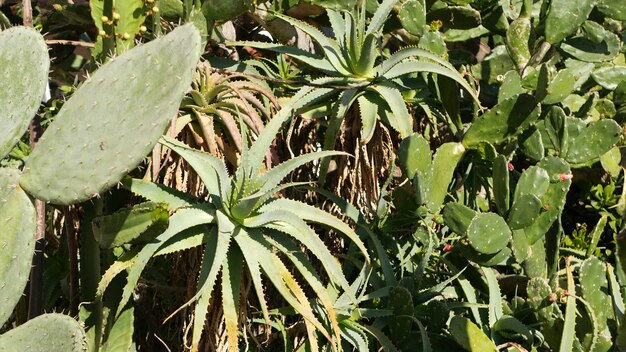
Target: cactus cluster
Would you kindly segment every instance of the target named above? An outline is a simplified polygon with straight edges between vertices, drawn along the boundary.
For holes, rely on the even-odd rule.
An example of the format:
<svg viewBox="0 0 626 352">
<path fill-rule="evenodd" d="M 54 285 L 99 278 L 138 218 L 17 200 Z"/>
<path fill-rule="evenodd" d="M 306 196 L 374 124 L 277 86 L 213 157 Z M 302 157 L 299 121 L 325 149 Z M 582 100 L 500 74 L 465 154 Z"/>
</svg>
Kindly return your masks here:
<svg viewBox="0 0 626 352">
<path fill-rule="evenodd" d="M 191 76 L 199 58 L 200 37 L 196 28 L 189 24 L 175 30 L 169 35 L 128 52 L 105 65 L 82 86 L 63 107 L 30 156 L 22 173 L 13 169 L 0 169 L 0 225 L 3 230 L 0 235 L 4 250 L 0 252 L 0 277 L 2 289 L 0 293 L 0 324 L 8 319 L 26 284 L 30 270 L 35 240 L 35 209 L 29 196 L 59 204 L 73 204 L 99 194 L 119 181 L 122 176 L 138 165 L 164 131 L 168 121 L 176 115 L 178 105 L 191 81 Z M 7 82 L 18 84 L 9 92 L 0 97 L 0 111 L 8 111 L 8 137 L 3 135 L 3 149 L 10 149 L 36 111 L 43 94 L 49 62 L 43 39 L 39 33 L 23 28 L 15 28 L 0 33 L 0 44 L 3 49 L 0 58 L 3 76 Z M 83 329 L 72 318 L 54 314 L 46 314 L 0 336 L 0 350 L 13 349 L 16 343 L 24 346 L 24 351 L 82 351 L 86 349 Z M 135 233 L 126 234 L 109 228 L 127 226 L 129 222 L 137 222 L 138 213 L 147 213 L 142 209 L 130 214 L 137 217 L 124 216 L 127 221 L 109 222 L 99 228 L 103 247 L 110 246 L 138 237 Z M 148 213 L 150 225 L 167 216 L 167 211 L 155 205 Z M 25 65 L 34 72 L 22 80 L 15 78 L 14 68 L 28 73 Z M 16 99 L 26 106 L 21 109 L 16 107 Z M 161 79 L 162 74 L 171 77 L 164 83 Z M 29 50 L 23 50 L 21 44 L 30 46 Z M 5 45 L 13 45 L 10 51 Z M 33 334 L 32 329 L 42 333 Z"/>
</svg>

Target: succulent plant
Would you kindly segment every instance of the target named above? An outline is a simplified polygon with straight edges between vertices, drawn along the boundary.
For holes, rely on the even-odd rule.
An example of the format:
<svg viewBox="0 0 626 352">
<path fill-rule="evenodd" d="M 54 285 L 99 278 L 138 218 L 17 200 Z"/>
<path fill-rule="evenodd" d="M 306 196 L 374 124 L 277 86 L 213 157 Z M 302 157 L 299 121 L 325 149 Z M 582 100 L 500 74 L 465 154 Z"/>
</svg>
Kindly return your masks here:
<svg viewBox="0 0 626 352">
<path fill-rule="evenodd" d="M 38 109 L 44 94 L 46 87 L 50 62 L 47 52 L 47 48 L 42 36 L 34 30 L 23 27 L 14 27 L 0 32 L 0 79 L 5 85 L 0 92 L 0 124 L 3 128 L 0 138 L 0 160 L 6 156 L 26 131 L 28 125 Z"/>
<path fill-rule="evenodd" d="M 58 204 L 71 204 L 91 198 L 114 185 L 127 173 L 139 164 L 152 148 L 164 131 L 167 124 L 177 113 L 178 105 L 191 81 L 193 70 L 198 62 L 200 37 L 194 26 L 190 24 L 178 28 L 166 36 L 139 47 L 112 60 L 102 67 L 68 100 L 40 140 L 37 147 L 30 156 L 20 180 L 20 185 L 30 194 L 39 199 Z M 164 81 L 161 75 L 172 78 Z"/>
<path fill-rule="evenodd" d="M 215 282 L 221 272 L 222 301 L 230 350 L 238 350 L 238 300 L 244 263 L 250 274 L 265 320 L 270 320 L 261 277 L 262 270 L 279 292 L 305 319 L 311 348 L 316 351 L 318 345 L 315 330 L 319 331 L 333 344 L 339 343 L 340 331 L 334 309 L 327 292 L 309 261 L 298 252 L 293 240 L 301 243 L 319 259 L 332 282 L 342 288 L 351 298 L 355 295 L 343 274 L 339 265 L 326 246 L 306 222 L 310 221 L 327 225 L 346 235 L 366 255 L 367 251 L 359 238 L 350 227 L 328 213 L 300 202 L 273 197 L 275 193 L 294 184 L 279 185 L 283 178 L 300 165 L 319 158 L 339 154 L 338 152 L 320 152 L 302 155 L 278 165 L 264 173 L 260 173 L 266 152 L 283 122 L 303 103 L 296 100 L 293 105 L 285 106 L 260 134 L 255 143 L 248 148 L 246 137 L 242 139 L 243 146 L 240 165 L 231 177 L 222 161 L 214 156 L 192 149 L 177 141 L 169 138 L 162 139 L 161 143 L 183 157 L 195 170 L 203 181 L 210 196 L 210 202 L 188 205 L 176 210 L 169 220 L 169 227 L 140 251 L 130 269 L 126 286 L 123 291 L 120 308 L 127 302 L 148 260 L 184 230 L 200 225 L 213 224 L 207 237 L 205 258 L 200 274 L 197 293 L 185 306 L 195 304 L 195 314 L 192 343 L 192 349 L 197 350 L 204 327 L 204 322 Z M 301 287 L 272 248 L 276 248 L 293 263 L 309 285 L 313 287 L 328 315 L 334 334 L 330 334 L 314 314 L 311 306 Z M 247 131 L 242 121 L 242 131 Z M 160 198 L 151 201 L 164 201 Z"/>
</svg>

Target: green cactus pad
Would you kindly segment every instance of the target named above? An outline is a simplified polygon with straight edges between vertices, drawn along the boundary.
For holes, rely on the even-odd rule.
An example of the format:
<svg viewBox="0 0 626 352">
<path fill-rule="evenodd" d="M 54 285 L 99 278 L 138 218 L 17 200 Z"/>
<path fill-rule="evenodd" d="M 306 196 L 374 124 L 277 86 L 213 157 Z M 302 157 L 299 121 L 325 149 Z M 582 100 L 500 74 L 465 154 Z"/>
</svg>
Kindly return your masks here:
<svg viewBox="0 0 626 352">
<path fill-rule="evenodd" d="M 556 44 L 576 32 L 581 25 L 588 17 L 596 2 L 595 0 L 579 0 L 575 1 L 567 0 L 552 0 L 545 20 L 545 40 L 551 44 Z"/>
<path fill-rule="evenodd" d="M 597 5 L 597 9 L 605 15 L 619 21 L 626 21 L 626 2 L 619 0 L 600 0 Z"/>
<path fill-rule="evenodd" d="M 533 277 L 528 282 L 526 291 L 527 290 L 528 301 L 531 307 L 534 309 L 539 321 L 544 323 L 549 322 L 554 322 L 555 318 L 553 316 L 554 304 L 550 299 L 552 291 L 546 279 L 539 277 Z"/>
<path fill-rule="evenodd" d="M 46 45 L 41 34 L 34 30 L 23 27 L 14 27 L 0 32 L 0 82 L 2 82 L 2 89 L 0 89 L 0 125 L 3 129 L 0 133 L 0 159 L 4 158 L 19 140 L 25 132 L 29 123 L 37 111 L 45 91 L 50 63 Z"/>
<path fill-rule="evenodd" d="M 548 172 L 550 183 L 547 190 L 540 198 L 543 207 L 543 211 L 532 225 L 525 229 L 530 244 L 532 244 L 543 237 L 555 220 L 560 217 L 566 199 L 566 195 L 571 184 L 571 172 L 569 164 L 563 160 L 557 157 L 546 157 L 536 165 L 544 169 Z"/>
<path fill-rule="evenodd" d="M 481 253 L 477 251 L 464 239 L 456 243 L 455 247 L 460 253 L 463 257 L 472 262 L 485 267 L 490 267 L 500 265 L 506 265 L 512 255 L 512 251 L 507 247 L 496 253 L 492 254 L 487 254 Z"/>
<path fill-rule="evenodd" d="M 526 92 L 522 84 L 522 81 L 519 73 L 515 70 L 511 70 L 505 74 L 503 78 L 502 83 L 498 91 L 498 101 L 503 101 L 516 96 L 522 94 Z"/>
<path fill-rule="evenodd" d="M 508 213 L 510 205 L 510 193 L 509 176 L 508 161 L 504 155 L 498 155 L 493 164 L 493 192 L 496 205 L 498 211 L 501 215 L 505 215 Z"/>
<path fill-rule="evenodd" d="M 458 203 L 451 203 L 446 204 L 443 210 L 443 217 L 445 225 L 449 227 L 452 231 L 460 235 L 465 235 L 468 228 L 472 220 L 477 214 L 477 212 L 470 208 L 462 204 Z"/>
<path fill-rule="evenodd" d="M 613 120 L 604 119 L 590 124 L 582 130 L 580 134 L 574 137 L 569 144 L 568 151 L 564 159 L 573 164 L 578 164 L 587 163 L 598 159 L 612 148 L 620 139 L 622 128 Z"/>
<path fill-rule="evenodd" d="M 423 0 L 409 0 L 402 3 L 402 4 L 398 12 L 398 17 L 401 23 L 403 28 L 407 30 L 410 34 L 417 35 L 422 35 L 426 24 L 426 12 Z"/>
<path fill-rule="evenodd" d="M 528 234 L 526 235 L 529 239 L 530 247 L 528 256 L 524 262 L 523 261 L 523 266 L 526 276 L 533 278 L 536 277 L 545 278 L 547 275 L 547 266 L 545 244 L 543 239 L 536 240 L 534 243 L 531 243 Z"/>
<path fill-rule="evenodd" d="M 527 130 L 518 137 L 518 142 L 520 149 L 525 155 L 531 159 L 536 161 L 540 160 L 544 157 L 545 153 L 545 148 L 542 136 L 540 131 L 534 126 Z"/>
<path fill-rule="evenodd" d="M 467 351 L 476 352 L 480 351 L 483 352 L 496 352 L 497 348 L 491 339 L 475 324 L 468 319 L 456 314 L 450 321 L 450 333 L 454 340 Z"/>
<path fill-rule="evenodd" d="M 512 235 L 511 248 L 514 256 L 517 263 L 523 263 L 527 259 L 530 254 L 531 248 L 530 250 L 530 245 L 523 229 L 518 230 L 512 230 Z"/>
<path fill-rule="evenodd" d="M 531 19 L 528 17 L 518 17 L 510 25 L 506 35 L 506 47 L 517 67 L 519 72 L 522 72 L 530 59 L 531 55 L 529 45 L 531 30 Z"/>
<path fill-rule="evenodd" d="M 425 191 L 427 208 L 432 212 L 438 212 L 446 196 L 450 182 L 453 177 L 455 169 L 465 152 L 464 146 L 460 143 L 449 142 L 440 146 L 435 153 L 427 179 L 428 181 L 424 190 Z"/>
<path fill-rule="evenodd" d="M 449 318 L 451 310 L 446 303 L 445 300 L 438 299 L 434 299 L 429 301 L 426 307 L 426 314 L 427 324 L 429 331 L 439 332 L 444 329 Z"/>
<path fill-rule="evenodd" d="M 622 82 L 626 81 L 626 66 L 619 66 L 611 66 L 601 67 L 594 70 L 592 74 L 592 78 L 600 85 L 604 88 L 610 90 L 615 90 L 618 86 Z"/>
<path fill-rule="evenodd" d="M 230 0 L 226 1 L 220 0 L 209 0 L 203 2 L 202 8 L 202 12 L 206 18 L 215 20 L 224 21 L 231 20 L 251 9 L 253 2 L 250 0 Z"/>
<path fill-rule="evenodd" d="M 588 80 L 594 65 L 590 63 L 582 63 L 578 65 L 560 70 L 549 84 L 546 92 L 548 93 L 542 101 L 543 104 L 555 104 L 559 103 L 574 91 L 580 87 L 584 82 Z"/>
<path fill-rule="evenodd" d="M 414 307 L 411 293 L 407 288 L 400 286 L 395 286 L 390 292 L 388 305 L 389 309 L 393 310 L 394 315 L 391 320 L 389 325 L 390 335 L 392 339 L 401 343 L 407 339 L 411 330 L 413 313 Z"/>
<path fill-rule="evenodd" d="M 17 185 L 19 173 L 16 169 L 0 168 L 0 293 L 0 326 L 4 323 L 12 313 L 15 306 L 21 297 L 28 280 L 34 251 L 35 241 L 36 217 L 35 209 L 30 199 Z"/>
<path fill-rule="evenodd" d="M 538 166 L 531 166 L 522 173 L 517 183 L 514 197 L 514 201 L 525 195 L 533 195 L 539 198 L 546 192 L 550 184 L 550 178 L 548 172 L 544 169 Z"/>
<path fill-rule="evenodd" d="M 562 108 L 555 106 L 551 106 L 547 112 L 544 122 L 545 132 L 548 138 L 547 139 L 550 143 L 553 149 L 561 154 L 565 154 L 567 153 L 569 138 L 569 132 L 567 124 L 568 120 L 566 115 Z"/>
<path fill-rule="evenodd" d="M 540 200 L 536 195 L 524 194 L 515 200 L 508 216 L 507 222 L 511 230 L 515 230 L 522 229 L 532 224 L 536 219 L 542 209 L 542 204 Z"/>
<path fill-rule="evenodd" d="M 190 24 L 178 28 L 166 36 L 129 51 L 105 64 L 69 99 L 42 137 L 26 164 L 20 183 L 22 187 L 37 198 L 56 204 L 70 204 L 82 201 L 102 192 L 114 185 L 127 173 L 138 165 L 162 135 L 169 121 L 175 116 L 184 93 L 190 84 L 193 71 L 199 59 L 200 36 L 194 26 Z"/>
<path fill-rule="evenodd" d="M 490 110 L 475 120 L 467 131 L 463 138 L 463 144 L 471 149 L 483 140 L 495 144 L 499 143 L 524 131 L 536 121 L 539 116 L 540 109 L 532 95 L 526 94 L 522 94 L 501 102 L 495 106 Z"/>
<path fill-rule="evenodd" d="M 475 215 L 467 229 L 467 237 L 470 244 L 475 250 L 482 254 L 494 254 L 506 247 L 511 237 L 511 231 L 503 218 L 494 213 L 483 213 Z"/>
<path fill-rule="evenodd" d="M 450 29 L 471 29 L 481 25 L 481 19 L 480 12 L 468 6 L 449 6 L 436 9 L 432 9 L 426 13 L 426 18 L 427 22 L 440 21 L 442 22 L 444 27 Z"/>
<path fill-rule="evenodd" d="M 591 21 L 585 21 L 582 26 L 582 35 L 573 37 L 561 44 L 560 49 L 575 58 L 582 61 L 589 62 L 600 62 L 612 60 L 619 52 L 621 48 L 620 38 L 615 34 L 606 30 L 598 23 Z"/>
<path fill-rule="evenodd" d="M 169 217 L 168 208 L 166 203 L 159 203 L 147 202 L 135 205 L 131 208 L 118 211 L 113 214 L 97 217 L 92 220 L 93 233 L 101 248 L 110 248 L 137 241 L 148 241 L 164 231 L 167 227 Z"/>
<path fill-rule="evenodd" d="M 607 320 L 609 312 L 606 308 L 611 306 L 611 297 L 607 295 L 608 290 L 608 282 L 606 274 L 606 265 L 598 258 L 592 256 L 584 261 L 580 267 L 579 280 L 583 298 L 588 302 L 594 312 L 598 326 L 598 331 L 604 331 L 607 327 Z"/>
<path fill-rule="evenodd" d="M 41 352 L 83 352 L 87 351 L 86 337 L 83 330 L 77 321 L 68 316 L 60 314 L 44 314 L 17 327 L 0 336 L 0 351 Z"/>
<path fill-rule="evenodd" d="M 399 153 L 400 164 L 401 164 L 408 178 L 413 179 L 418 172 L 425 174 L 429 171 L 432 161 L 430 146 L 428 142 L 424 137 L 417 133 L 415 133 L 410 136 L 403 139 L 400 146 Z"/>
</svg>

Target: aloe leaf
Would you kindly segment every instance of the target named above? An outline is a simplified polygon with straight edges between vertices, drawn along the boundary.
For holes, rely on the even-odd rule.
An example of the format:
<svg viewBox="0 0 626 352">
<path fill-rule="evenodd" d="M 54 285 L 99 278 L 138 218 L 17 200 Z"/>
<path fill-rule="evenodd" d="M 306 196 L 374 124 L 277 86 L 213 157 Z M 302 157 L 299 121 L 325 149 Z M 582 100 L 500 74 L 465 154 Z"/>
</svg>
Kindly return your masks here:
<svg viewBox="0 0 626 352">
<path fill-rule="evenodd" d="M 361 251 L 365 257 L 367 262 L 369 262 L 369 258 L 366 247 L 356 233 L 346 224 L 338 218 L 325 211 L 302 202 L 284 198 L 277 198 L 264 205 L 259 211 L 263 212 L 271 210 L 288 209 L 288 211 L 292 212 L 300 218 L 307 221 L 312 221 L 332 228 L 341 232 L 349 238 Z"/>
<path fill-rule="evenodd" d="M 151 235 L 155 235 L 161 233 L 167 226 L 169 216 L 167 206 L 163 203 L 144 202 L 136 205 L 131 208 L 120 210 L 110 215 L 99 216 L 93 219 L 91 224 L 93 230 L 93 234 L 100 247 L 104 249 L 116 247 L 128 243 L 138 241 L 146 241 L 151 239 Z"/>
<path fill-rule="evenodd" d="M 386 0 L 378 6 L 376 11 L 370 21 L 365 34 L 376 33 L 374 32 L 379 32 L 382 28 L 393 8 L 398 1 L 399 0 Z"/>
<path fill-rule="evenodd" d="M 238 339 L 238 332 L 239 330 L 238 317 L 240 289 L 242 281 L 242 273 L 244 260 L 242 254 L 238 248 L 233 248 L 229 251 L 227 259 L 222 263 L 222 283 L 221 287 L 222 295 L 222 305 L 227 335 L 228 349 L 231 352 L 239 352 Z"/>
<path fill-rule="evenodd" d="M 131 306 L 123 311 L 115 321 L 109 332 L 105 343 L 100 347 L 100 351 L 105 352 L 130 351 L 133 344 L 134 322 L 135 322 L 134 315 L 134 307 Z"/>
<path fill-rule="evenodd" d="M 235 46 L 248 46 L 253 48 L 271 50 L 283 54 L 289 55 L 304 63 L 321 71 L 329 75 L 337 75 L 337 71 L 329 61 L 319 56 L 298 48 L 280 44 L 251 41 L 228 41 L 224 44 Z"/>
<path fill-rule="evenodd" d="M 379 84 L 373 85 L 368 88 L 378 93 L 384 100 L 390 108 L 392 113 L 388 117 L 389 123 L 395 130 L 399 132 L 401 138 L 407 138 L 413 131 L 413 123 L 411 115 L 409 113 L 403 98 L 399 90 Z"/>
<path fill-rule="evenodd" d="M 211 195 L 219 197 L 223 201 L 227 200 L 226 190 L 231 181 L 227 170 L 224 164 L 221 160 L 214 156 L 189 147 L 183 143 L 169 137 L 165 136 L 160 139 L 161 144 L 173 150 L 188 162 L 202 180 Z M 215 202 L 219 202 L 219 199 L 211 199 Z"/>
<path fill-rule="evenodd" d="M 123 254 L 112 264 L 109 267 L 102 276 L 98 285 L 95 296 L 96 300 L 102 300 L 105 292 L 109 285 L 116 276 L 130 267 L 134 264 L 136 260 L 139 253 L 139 249 L 133 249 Z"/>
<path fill-rule="evenodd" d="M 481 329 L 468 319 L 456 314 L 450 321 L 450 332 L 454 340 L 467 351 L 473 351 L 496 352 L 497 348 L 491 339 L 485 335 Z"/>
<path fill-rule="evenodd" d="M 342 323 L 343 328 L 342 331 L 346 341 L 352 345 L 358 352 L 365 352 L 369 351 L 367 336 L 365 334 L 358 326 L 359 325 L 355 323 L 349 324 Z"/>
<path fill-rule="evenodd" d="M 327 317 L 330 321 L 336 336 L 337 341 L 340 341 L 340 330 L 333 304 L 327 290 L 323 285 L 313 266 L 302 251 L 290 240 L 286 234 L 277 231 L 271 236 L 267 235 L 263 236 L 265 240 L 288 258 L 296 267 L 298 271 L 303 277 L 306 283 L 310 285 L 313 290 L 317 295 L 327 313 Z"/>
<path fill-rule="evenodd" d="M 319 44 L 328 60 L 334 68 L 336 72 L 344 76 L 349 76 L 350 73 L 346 64 L 342 59 L 341 51 L 336 41 L 333 40 L 325 35 L 319 30 L 313 26 L 305 22 L 278 13 L 274 13 L 275 16 L 287 22 L 308 34 L 313 40 Z"/>
<path fill-rule="evenodd" d="M 211 230 L 204 252 L 202 265 L 198 280 L 198 288 L 196 294 L 182 306 L 170 315 L 170 317 L 191 303 L 196 302 L 194 313 L 194 326 L 192 332 L 192 346 L 198 346 L 203 331 L 210 300 L 219 271 L 227 256 L 230 246 L 231 233 L 223 229 L 215 228 Z M 216 211 L 216 217 L 220 218 L 225 216 L 220 211 Z"/>
<path fill-rule="evenodd" d="M 377 234 L 369 228 L 365 219 L 358 209 L 344 199 L 322 188 L 310 188 L 314 191 L 333 201 L 342 211 L 342 213 L 353 221 L 358 227 L 358 232 L 365 233 L 370 240 L 374 247 L 378 261 L 381 267 L 385 281 L 388 286 L 392 286 L 396 284 L 396 280 L 391 261 Z"/>
<path fill-rule="evenodd" d="M 261 275 L 261 271 L 258 263 L 247 262 L 247 266 L 249 270 L 253 285 L 258 299 L 260 304 L 263 317 L 266 324 L 270 323 L 269 313 L 267 301 L 265 297 L 264 286 Z"/>
<path fill-rule="evenodd" d="M 576 288 L 570 264 L 570 258 L 566 258 L 567 291 L 571 293 L 566 297 L 566 310 L 562 336 L 561 336 L 559 352 L 567 352 L 572 351 L 574 342 L 576 335 L 575 327 L 576 325 L 576 304 L 575 293 Z"/>
<path fill-rule="evenodd" d="M 259 192 L 263 193 L 268 192 L 274 188 L 276 188 L 283 179 L 297 168 L 309 162 L 327 157 L 339 155 L 350 155 L 344 152 L 334 151 L 322 151 L 318 152 L 309 153 L 292 158 L 276 166 L 269 170 L 264 174 L 260 176 L 260 180 L 263 182 L 263 186 L 260 188 Z"/>
<path fill-rule="evenodd" d="M 491 268 L 481 268 L 485 276 L 487 282 L 489 294 L 489 308 L 488 313 L 489 325 L 492 329 L 495 325 L 500 319 L 504 316 L 502 302 L 503 302 L 501 293 L 497 278 Z"/>
<path fill-rule="evenodd" d="M 255 143 L 251 145 L 248 154 L 248 165 L 242 164 L 239 169 L 251 176 L 258 174 L 260 168 L 263 160 L 281 126 L 292 117 L 293 113 L 314 101 L 327 98 L 331 95 L 336 93 L 331 88 L 324 88 L 304 87 L 290 99 L 289 104 L 283 105 L 281 109 L 270 121 L 259 135 Z M 314 80 L 313 83 L 322 84 L 332 82 L 333 78 L 325 78 Z"/>
<path fill-rule="evenodd" d="M 353 63 L 353 71 L 357 76 L 366 77 L 373 77 L 373 69 L 375 62 L 379 55 L 378 54 L 379 37 L 375 34 L 368 34 L 363 41 L 359 56 L 355 63 Z"/>
<path fill-rule="evenodd" d="M 165 242 L 161 248 L 155 253 L 155 256 L 160 256 L 191 249 L 199 246 L 205 243 L 209 235 L 209 228 L 203 224 L 198 226 L 195 226 L 180 232 Z"/>
<path fill-rule="evenodd" d="M 167 186 L 140 179 L 125 177 L 121 182 L 123 187 L 135 194 L 156 203 L 167 203 L 169 210 L 174 210 L 181 207 L 188 206 L 195 202 L 195 198 L 188 194 Z"/>
<path fill-rule="evenodd" d="M 432 73 L 448 77 L 459 83 L 478 103 L 478 96 L 474 90 L 463 78 L 456 70 L 431 62 L 420 60 L 408 60 L 397 64 L 382 75 L 383 78 L 389 80 L 413 73 L 422 72 Z"/>
<path fill-rule="evenodd" d="M 383 347 L 384 351 L 391 352 L 395 352 L 399 351 L 397 349 L 392 342 L 382 331 L 377 328 L 373 326 L 366 326 L 365 325 L 364 330 L 376 338 L 381 345 Z"/>
<path fill-rule="evenodd" d="M 346 48 L 346 33 L 349 32 L 346 27 L 346 21 L 344 21 L 344 16 L 343 18 L 342 13 L 331 9 L 327 9 L 326 12 L 328 18 L 339 48 Z"/>
<path fill-rule="evenodd" d="M 415 61 L 414 58 L 424 58 L 449 69 L 456 72 L 456 70 L 452 64 L 446 60 L 442 59 L 441 57 L 426 50 L 416 47 L 407 47 L 400 49 L 393 54 L 387 59 L 375 67 L 378 76 L 385 76 L 387 72 L 401 62 L 410 61 Z M 425 60 L 417 60 L 421 62 Z"/>
<path fill-rule="evenodd" d="M 357 98 L 360 113 L 361 127 L 361 143 L 366 144 L 370 141 L 373 135 L 377 125 L 378 111 L 378 106 L 367 94 L 363 94 Z"/>
<path fill-rule="evenodd" d="M 337 283 L 354 298 L 355 295 L 346 279 L 336 258 L 330 252 L 324 243 L 314 231 L 303 221 L 287 210 L 269 210 L 257 216 L 245 219 L 244 225 L 249 228 L 256 228 L 267 227 L 288 234 L 300 242 L 320 260 L 324 268 L 332 280 Z"/>
<path fill-rule="evenodd" d="M 273 253 L 269 247 L 252 238 L 251 235 L 257 238 L 263 235 L 259 230 L 251 229 L 249 234 L 247 230 L 242 229 L 238 235 L 234 237 L 242 252 L 248 265 L 255 265 L 260 266 L 282 297 L 304 317 L 308 322 L 314 326 L 329 340 L 331 340 L 331 336 L 315 316 L 309 303 L 304 293 L 293 276 L 278 257 Z M 313 343 L 317 344 L 317 340 Z"/>
<path fill-rule="evenodd" d="M 126 284 L 124 287 L 116 315 L 120 314 L 123 308 L 129 300 L 143 270 L 149 261 L 163 244 L 169 239 L 178 233 L 186 229 L 197 225 L 210 223 L 214 221 L 215 211 L 210 203 L 179 209 L 175 214 L 171 216 L 168 228 L 151 242 L 145 245 L 138 255 L 137 259 L 129 271 Z"/>
</svg>

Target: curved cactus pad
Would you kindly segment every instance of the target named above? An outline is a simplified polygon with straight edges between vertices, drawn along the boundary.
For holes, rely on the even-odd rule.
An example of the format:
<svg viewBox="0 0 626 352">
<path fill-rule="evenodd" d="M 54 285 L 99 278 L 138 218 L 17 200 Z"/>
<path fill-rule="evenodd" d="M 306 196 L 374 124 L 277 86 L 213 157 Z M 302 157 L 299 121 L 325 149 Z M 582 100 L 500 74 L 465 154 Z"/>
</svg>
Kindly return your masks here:
<svg viewBox="0 0 626 352">
<path fill-rule="evenodd" d="M 494 254 L 506 247 L 511 237 L 511 232 L 507 224 L 503 218 L 496 214 L 492 213 L 480 213 L 473 218 L 467 229 L 467 237 L 471 246 L 480 253 L 485 254 Z"/>
<path fill-rule="evenodd" d="M 27 352 L 80 352 L 87 351 L 86 340 L 83 330 L 78 322 L 68 316 L 60 314 L 44 314 L 0 336 L 0 351 L 13 351 L 17 350 Z"/>
<path fill-rule="evenodd" d="M 15 169 L 0 168 L 0 292 L 0 326 L 9 318 L 15 306 L 21 297 L 29 277 L 32 258 L 34 252 L 36 220 L 34 207 L 27 195 L 17 185 L 20 173 Z M 0 351 L 4 350 L 0 346 Z"/>
<path fill-rule="evenodd" d="M 0 91 L 0 125 L 2 129 L 0 136 L 0 159 L 5 157 L 25 132 L 29 123 L 37 111 L 43 96 L 46 85 L 50 63 L 45 42 L 41 34 L 36 31 L 22 27 L 14 27 L 0 32 L 0 81 L 3 85 Z"/>
<path fill-rule="evenodd" d="M 124 175 L 137 166 L 152 148 L 164 131 L 168 122 L 176 114 L 184 93 L 191 83 L 192 74 L 199 59 L 200 47 L 200 36 L 198 30 L 190 24 L 178 28 L 167 35 L 142 46 L 133 49 L 103 65 L 91 78 L 82 85 L 63 107 L 53 122 L 46 131 L 28 160 L 20 183 L 24 189 L 39 199 L 58 204 L 70 204 L 82 201 L 104 191 L 119 181 Z"/>
</svg>

